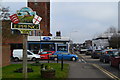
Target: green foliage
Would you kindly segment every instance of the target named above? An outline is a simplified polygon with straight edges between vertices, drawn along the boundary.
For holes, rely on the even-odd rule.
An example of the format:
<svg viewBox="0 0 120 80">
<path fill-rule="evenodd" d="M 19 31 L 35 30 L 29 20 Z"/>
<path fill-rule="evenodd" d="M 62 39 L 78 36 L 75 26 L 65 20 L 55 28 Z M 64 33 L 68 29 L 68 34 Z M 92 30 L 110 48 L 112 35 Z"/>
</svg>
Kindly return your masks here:
<svg viewBox="0 0 120 80">
<path fill-rule="evenodd" d="M 118 34 L 114 35 L 113 35 L 109 41 L 109 46 L 113 48 L 120 48 L 120 35 L 116 35 Z"/>
<path fill-rule="evenodd" d="M 18 18 L 19 18 L 21 23 L 32 23 L 33 18 L 34 16 L 25 17 L 21 16 L 18 16 Z"/>
</svg>

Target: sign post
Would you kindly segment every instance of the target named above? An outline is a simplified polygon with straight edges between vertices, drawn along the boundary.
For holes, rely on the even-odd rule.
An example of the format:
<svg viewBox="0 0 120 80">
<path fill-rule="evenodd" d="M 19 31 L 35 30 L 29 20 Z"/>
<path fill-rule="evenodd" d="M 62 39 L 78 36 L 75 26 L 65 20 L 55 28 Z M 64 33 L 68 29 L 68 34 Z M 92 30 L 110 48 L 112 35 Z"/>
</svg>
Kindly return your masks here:
<svg viewBox="0 0 120 80">
<path fill-rule="evenodd" d="M 26 80 L 27 76 L 27 34 L 24 34 L 23 37 L 23 76 Z"/>
<path fill-rule="evenodd" d="M 22 35 L 23 33 L 23 78 L 27 79 L 28 78 L 27 73 L 27 37 L 30 32 L 30 31 L 35 30 L 40 30 L 40 26 L 39 22 L 40 22 L 42 18 L 36 15 L 36 12 L 31 9 L 32 8 L 27 7 L 23 7 L 21 10 L 17 11 L 17 14 L 12 14 L 14 15 L 9 16 L 12 22 L 11 25 L 11 29 L 15 30 L 19 30 L 21 33 Z"/>
</svg>

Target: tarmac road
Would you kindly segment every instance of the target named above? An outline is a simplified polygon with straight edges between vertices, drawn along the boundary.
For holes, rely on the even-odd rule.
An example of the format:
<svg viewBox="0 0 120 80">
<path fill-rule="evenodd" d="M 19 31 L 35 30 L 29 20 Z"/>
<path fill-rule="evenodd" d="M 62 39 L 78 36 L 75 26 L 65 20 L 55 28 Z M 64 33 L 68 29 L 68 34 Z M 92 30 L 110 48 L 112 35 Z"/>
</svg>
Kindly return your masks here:
<svg viewBox="0 0 120 80">
<path fill-rule="evenodd" d="M 83 59 L 86 64 L 90 64 L 94 66 L 95 67 L 108 76 L 115 79 L 116 80 L 120 80 L 120 71 L 116 68 L 110 66 L 109 63 L 104 63 L 99 61 L 99 59 L 92 59 L 90 55 L 80 54 L 77 52 L 77 53 L 79 57 L 79 58 Z M 100 74 L 98 73 L 96 74 L 101 75 L 101 72 Z M 95 68 L 93 71 L 96 70 Z M 92 72 L 91 74 L 93 74 Z"/>
</svg>

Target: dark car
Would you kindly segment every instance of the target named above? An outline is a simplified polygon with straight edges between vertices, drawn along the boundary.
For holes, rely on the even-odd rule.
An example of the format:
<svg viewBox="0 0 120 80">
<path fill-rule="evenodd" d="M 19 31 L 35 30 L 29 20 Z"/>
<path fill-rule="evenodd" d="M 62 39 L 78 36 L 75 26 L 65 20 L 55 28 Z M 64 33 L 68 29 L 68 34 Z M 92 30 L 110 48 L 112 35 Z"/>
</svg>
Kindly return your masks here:
<svg viewBox="0 0 120 80">
<path fill-rule="evenodd" d="M 102 50 L 96 50 L 94 51 L 93 51 L 92 55 L 91 53 L 91 58 L 99 58 L 102 53 Z"/>
<path fill-rule="evenodd" d="M 101 55 L 100 58 L 100 62 L 108 63 L 110 60 L 110 56 L 114 54 L 117 50 L 118 49 L 106 49 L 108 50 L 104 50 Z"/>
<path fill-rule="evenodd" d="M 115 51 L 114 55 L 111 55 L 110 58 L 110 62 L 109 62 L 111 66 L 117 67 L 120 71 L 120 51 L 116 52 Z"/>
<path fill-rule="evenodd" d="M 87 55 L 91 55 L 93 52 L 93 50 L 87 50 L 85 54 Z"/>
<path fill-rule="evenodd" d="M 59 60 L 63 59 L 62 58 L 62 56 L 64 60 L 70 60 L 74 61 L 78 60 L 78 56 L 74 54 L 71 54 L 65 51 L 55 51 L 57 52 L 53 53 L 53 56 L 55 56 L 57 55 Z M 56 60 L 58 59 L 56 57 L 54 58 L 50 58 Z"/>
</svg>

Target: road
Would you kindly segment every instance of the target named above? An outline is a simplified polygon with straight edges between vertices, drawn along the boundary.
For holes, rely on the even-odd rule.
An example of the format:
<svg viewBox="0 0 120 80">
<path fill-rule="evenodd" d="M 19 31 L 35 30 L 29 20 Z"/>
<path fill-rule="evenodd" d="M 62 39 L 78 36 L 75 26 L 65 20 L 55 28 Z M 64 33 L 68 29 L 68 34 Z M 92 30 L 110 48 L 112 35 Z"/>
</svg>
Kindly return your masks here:
<svg viewBox="0 0 120 80">
<path fill-rule="evenodd" d="M 69 75 L 68 78 L 74 80 L 74 79 L 87 80 L 120 80 L 119 77 L 120 79 L 120 71 L 117 69 L 112 67 L 111 68 L 109 64 L 103 63 L 98 60 L 100 59 L 92 59 L 91 56 L 86 55 L 84 54 L 80 54 L 77 52 L 75 53 L 79 56 L 79 60 L 77 61 L 64 61 L 64 63 L 66 63 L 70 65 Z M 48 63 L 48 61 L 46 60 L 41 60 L 40 63 Z M 10 63 L 14 64 L 18 63 L 16 64 L 20 64 L 23 62 L 21 61 L 19 62 L 12 62 Z M 56 63 L 58 62 L 56 61 L 52 61 L 54 60 L 50 61 L 50 63 Z M 35 62 L 28 61 L 28 64 L 34 63 Z M 61 61 L 60 61 L 57 63 L 61 63 Z"/>
<path fill-rule="evenodd" d="M 112 78 L 115 78 L 116 80 L 120 80 L 119 77 L 120 79 L 120 71 L 116 68 L 110 66 L 109 63 L 104 63 L 99 61 L 99 59 L 92 59 L 90 55 L 80 54 L 78 53 L 80 52 L 76 52 L 76 53 L 79 57 L 79 61 L 81 61 L 85 63 L 85 64 L 89 64 L 94 66 L 96 68 L 103 72 L 105 74 Z M 100 75 L 99 73 L 98 75 Z M 95 69 L 94 68 L 94 70 L 95 70 Z"/>
</svg>

